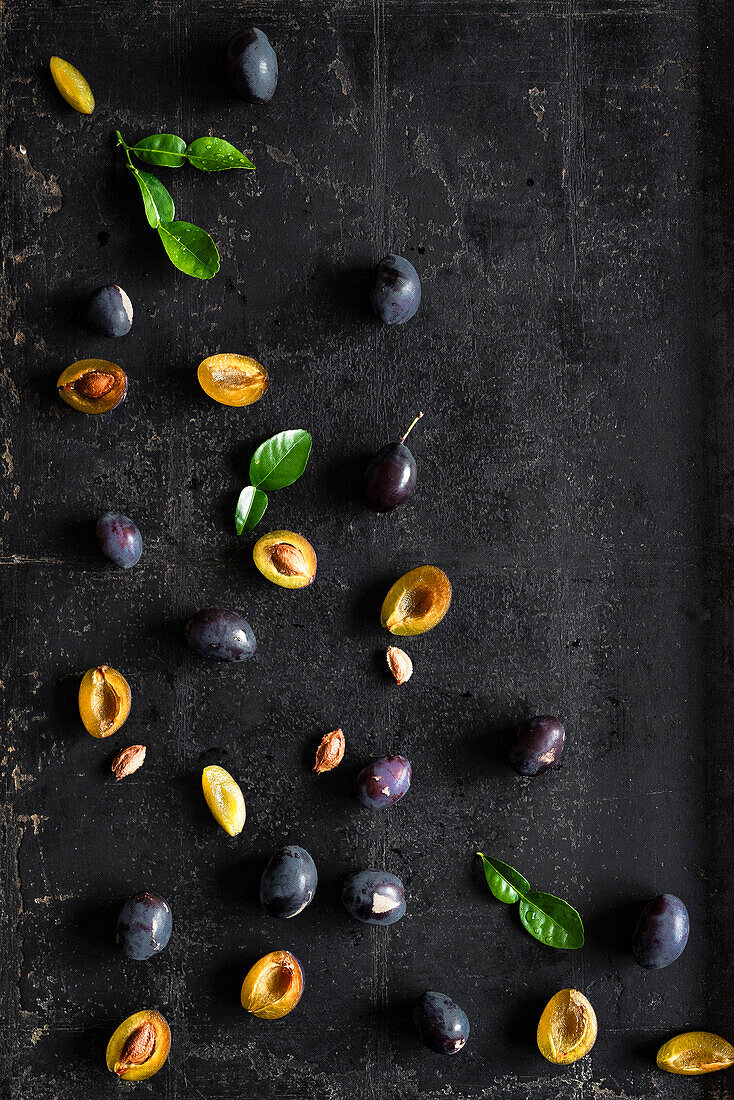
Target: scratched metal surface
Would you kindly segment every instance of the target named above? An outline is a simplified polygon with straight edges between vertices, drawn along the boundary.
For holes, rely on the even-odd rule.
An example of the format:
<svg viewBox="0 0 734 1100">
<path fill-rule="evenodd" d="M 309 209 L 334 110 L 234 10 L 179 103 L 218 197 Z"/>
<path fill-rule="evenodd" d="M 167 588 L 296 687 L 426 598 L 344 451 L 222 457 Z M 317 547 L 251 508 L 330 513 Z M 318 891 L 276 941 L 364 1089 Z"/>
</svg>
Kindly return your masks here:
<svg viewBox="0 0 734 1100">
<path fill-rule="evenodd" d="M 680 1083 L 654 1070 L 654 1051 L 664 1036 L 696 1026 L 734 1035 L 730 987 L 732 868 L 731 664 L 732 424 L 730 49 L 727 5 L 650 0 L 395 0 L 226 4 L 220 0 L 117 3 L 9 0 L 4 23 L 6 217 L 3 224 L 3 662 L 2 1089 L 11 1100 L 117 1096 L 122 1087 L 104 1069 L 104 1045 L 117 1022 L 141 1006 L 161 1009 L 174 1031 L 169 1065 L 137 1093 L 172 1098 L 458 1098 L 677 1097 Z M 222 271 L 210 284 L 191 281 L 169 267 L 108 136 L 119 125 L 130 139 L 161 129 L 192 137 L 213 131 L 251 152 L 256 175 L 166 174 L 181 215 L 210 229 L 222 249 Z M 285 526 L 307 534 L 319 552 L 318 583 L 302 594 L 272 588 L 251 565 L 252 536 L 234 537 L 231 512 L 254 446 L 273 432 L 298 425 L 314 433 L 313 461 L 300 483 L 274 496 L 260 531 Z M 378 605 L 390 580 L 421 561 L 443 565 L 454 583 L 454 606 L 441 628 L 408 644 L 417 672 L 400 690 L 384 676 Z M 517 865 L 535 885 L 568 897 L 585 915 L 588 946 L 571 955 L 540 947 L 473 877 L 472 853 L 478 846 Z M 669 971 L 643 974 L 630 960 L 629 929 L 640 901 L 663 889 L 686 899 L 694 928 L 686 954 Z M 590 996 L 601 1026 L 592 1056 L 561 1072 L 542 1062 L 533 1035 L 544 1000 L 568 984 Z M 364 458 L 404 428 L 419 407 L 427 412 L 414 438 L 420 488 L 392 517 L 368 515 L 359 498 Z M 237 103 L 221 82 L 220 45 L 249 19 L 269 33 L 282 63 L 277 98 L 265 109 Z M 260 913 L 256 885 L 268 852 L 288 840 L 307 846 L 321 871 L 318 899 L 298 920 L 280 925 Z M 293 948 L 305 966 L 308 992 L 283 1023 L 256 1022 L 239 1008 L 239 982 L 257 956 L 279 946 Z M 256 659 L 238 669 L 201 664 L 182 644 L 182 622 L 204 603 L 243 609 L 260 640 Z M 379 328 L 364 310 L 364 271 L 390 248 L 409 256 L 423 275 L 424 303 L 415 321 L 395 332 Z M 175 933 L 165 954 L 148 964 L 125 964 L 113 949 L 114 918 L 124 898 L 139 887 L 161 891 L 174 907 Z M 562 769 L 531 784 L 518 780 L 504 764 L 504 736 L 514 718 L 541 710 L 561 714 L 569 732 Z M 120 361 L 132 380 L 127 405 L 96 420 L 58 403 L 53 384 L 65 364 L 96 354 Z M 403 875 L 410 898 L 407 918 L 387 932 L 351 924 L 337 901 L 342 876 L 369 864 Z M 103 661 L 123 670 L 133 686 L 133 715 L 112 743 L 91 741 L 79 723 L 74 696 L 83 670 Z M 197 387 L 195 365 L 218 349 L 255 354 L 272 372 L 268 398 L 246 411 L 214 406 Z M 467 1009 L 474 1034 L 460 1057 L 440 1060 L 417 1045 L 406 1006 L 425 987 L 445 991 Z M 411 795 L 390 812 L 370 816 L 350 794 L 358 764 L 380 750 L 405 751 L 415 766 Z M 241 779 L 249 808 L 245 832 L 233 842 L 215 827 L 200 798 L 200 767 L 216 760 Z M 93 336 L 74 317 L 86 290 L 118 280 L 135 301 L 134 332 L 117 343 Z M 129 575 L 108 569 L 93 547 L 93 519 L 106 507 L 131 513 L 144 530 L 145 557 Z M 90 120 L 61 103 L 45 71 L 52 52 L 73 60 L 90 79 L 99 105 Z M 316 737 L 339 724 L 347 731 L 348 757 L 335 774 L 317 779 L 309 770 Z M 134 739 L 149 746 L 144 770 L 115 786 L 108 771 L 113 752 Z M 724 1074 L 686 1083 L 687 1095 L 731 1097 Z"/>
</svg>

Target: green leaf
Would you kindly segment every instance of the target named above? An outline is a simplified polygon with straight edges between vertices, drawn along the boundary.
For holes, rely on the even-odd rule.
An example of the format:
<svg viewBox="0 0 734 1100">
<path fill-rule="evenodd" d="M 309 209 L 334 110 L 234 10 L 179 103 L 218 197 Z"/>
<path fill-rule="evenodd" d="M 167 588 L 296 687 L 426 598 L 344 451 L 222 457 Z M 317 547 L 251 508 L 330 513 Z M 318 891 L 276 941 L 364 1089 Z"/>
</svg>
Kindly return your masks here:
<svg viewBox="0 0 734 1100">
<path fill-rule="evenodd" d="M 208 279 L 213 277 L 219 269 L 219 253 L 213 240 L 206 231 L 190 223 L 182 221 L 173 221 L 159 224 L 158 231 L 166 251 L 173 265 L 186 274 L 199 279 Z"/>
<path fill-rule="evenodd" d="M 552 947 L 566 949 L 578 949 L 584 945 L 584 930 L 580 915 L 570 904 L 550 894 L 531 890 L 520 902 L 519 911 L 520 920 L 527 931 L 543 944 Z"/>
<path fill-rule="evenodd" d="M 171 222 L 176 214 L 173 199 L 167 190 L 156 177 L 129 164 L 130 169 L 137 181 L 143 198 L 146 216 L 149 223 L 153 228 L 158 228 L 161 222 Z"/>
<path fill-rule="evenodd" d="M 236 530 L 238 535 L 255 527 L 262 517 L 268 505 L 268 498 L 266 494 L 252 485 L 249 485 L 242 490 L 237 503 L 235 519 Z"/>
<path fill-rule="evenodd" d="M 493 858 L 489 858 L 480 852 L 476 853 L 482 861 L 485 876 L 488 886 L 496 899 L 509 905 L 516 902 L 530 890 L 529 882 L 508 864 Z"/>
<path fill-rule="evenodd" d="M 250 479 L 254 486 L 269 490 L 276 490 L 290 485 L 300 477 L 306 466 L 312 446 L 312 440 L 310 434 L 304 430 L 287 430 L 276 435 L 265 441 L 254 453 L 250 466 Z"/>
<path fill-rule="evenodd" d="M 233 145 L 222 139 L 211 137 L 201 137 L 192 142 L 184 152 L 194 167 L 207 172 L 239 168 L 254 170 L 254 166 L 247 156 L 236 149 Z"/>
<path fill-rule="evenodd" d="M 179 168 L 185 164 L 186 143 L 180 137 L 169 134 L 156 134 L 143 139 L 130 149 L 140 160 L 161 167 Z"/>
</svg>

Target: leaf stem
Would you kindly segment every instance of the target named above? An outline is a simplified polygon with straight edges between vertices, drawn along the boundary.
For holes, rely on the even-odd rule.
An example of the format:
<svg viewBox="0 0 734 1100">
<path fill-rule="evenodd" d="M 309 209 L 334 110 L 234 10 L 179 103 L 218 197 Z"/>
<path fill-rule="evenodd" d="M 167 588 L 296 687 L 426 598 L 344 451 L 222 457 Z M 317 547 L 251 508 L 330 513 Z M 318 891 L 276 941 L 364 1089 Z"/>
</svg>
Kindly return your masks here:
<svg viewBox="0 0 734 1100">
<path fill-rule="evenodd" d="M 414 419 L 405 433 L 399 441 L 401 445 L 405 443 L 405 441 L 412 430 L 418 421 L 422 418 L 424 414 L 423 412 L 419 412 L 419 413 Z"/>
<path fill-rule="evenodd" d="M 130 154 L 130 148 L 124 140 L 119 130 L 116 130 L 115 134 L 118 140 L 117 145 L 123 148 L 127 162 L 127 167 L 135 174 L 138 172 L 132 162 Z"/>
</svg>

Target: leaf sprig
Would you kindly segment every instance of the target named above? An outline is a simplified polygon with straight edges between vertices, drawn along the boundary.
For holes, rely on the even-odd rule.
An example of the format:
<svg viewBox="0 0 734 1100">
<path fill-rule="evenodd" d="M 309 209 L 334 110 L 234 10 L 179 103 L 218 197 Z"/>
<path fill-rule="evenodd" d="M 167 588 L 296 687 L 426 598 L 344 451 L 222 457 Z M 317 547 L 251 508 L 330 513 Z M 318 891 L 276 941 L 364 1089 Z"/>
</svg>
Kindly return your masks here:
<svg viewBox="0 0 734 1100">
<path fill-rule="evenodd" d="M 251 460 L 249 472 L 251 484 L 245 487 L 240 494 L 236 507 L 235 522 L 237 534 L 253 529 L 263 516 L 268 504 L 267 490 L 276 490 L 293 484 L 304 472 L 311 451 L 312 439 L 307 431 L 298 429 L 284 431 L 268 439 L 257 448 Z"/>
<path fill-rule="evenodd" d="M 247 156 L 223 139 L 211 137 L 198 138 L 188 145 L 179 136 L 168 134 L 151 135 L 130 147 L 124 140 L 120 131 L 116 131 L 117 144 L 123 148 L 128 168 L 139 185 L 148 222 L 158 232 L 169 259 L 179 270 L 195 278 L 211 279 L 219 269 L 220 259 L 215 243 L 207 232 L 192 223 L 174 220 L 175 212 L 173 198 L 161 182 L 153 175 L 138 168 L 133 162 L 131 154 L 146 163 L 161 167 L 180 168 L 188 161 L 199 170 L 210 172 L 239 168 L 253 170 L 254 166 Z"/>
<path fill-rule="evenodd" d="M 506 863 L 478 852 L 477 855 L 482 861 L 486 881 L 494 897 L 506 904 L 519 903 L 519 917 L 526 930 L 540 942 L 548 946 L 563 949 L 578 949 L 584 945 L 584 930 L 580 915 L 570 904 L 548 893 L 531 890 L 529 883 L 520 873 Z"/>
<path fill-rule="evenodd" d="M 203 137 L 196 139 L 187 146 L 184 140 L 176 135 L 166 134 L 156 134 L 140 140 L 132 147 L 125 146 L 139 159 L 154 166 L 176 168 L 182 167 L 188 161 L 195 167 L 203 171 L 221 171 L 236 168 L 254 170 L 255 166 L 246 155 L 223 139 L 212 137 Z"/>
</svg>

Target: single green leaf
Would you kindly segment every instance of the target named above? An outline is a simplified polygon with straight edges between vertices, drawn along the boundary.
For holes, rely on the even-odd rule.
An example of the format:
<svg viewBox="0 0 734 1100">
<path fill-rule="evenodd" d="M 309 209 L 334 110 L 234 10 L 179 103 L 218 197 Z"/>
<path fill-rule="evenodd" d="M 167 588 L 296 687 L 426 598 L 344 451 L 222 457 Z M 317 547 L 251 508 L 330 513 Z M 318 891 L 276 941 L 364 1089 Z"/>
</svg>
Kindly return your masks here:
<svg viewBox="0 0 734 1100">
<path fill-rule="evenodd" d="M 495 898 L 503 903 L 510 904 L 517 902 L 530 890 L 529 882 L 513 868 L 509 865 L 496 859 L 487 857 L 479 851 L 477 854 L 482 861 L 485 877 L 488 885 Z"/>
<path fill-rule="evenodd" d="M 213 277 L 219 269 L 219 253 L 213 240 L 206 231 L 190 223 L 182 221 L 172 221 L 158 225 L 158 231 L 166 251 L 173 265 L 186 274 L 199 279 L 208 279 Z"/>
<path fill-rule="evenodd" d="M 142 161 L 161 167 L 179 168 L 185 164 L 186 159 L 185 155 L 186 145 L 185 141 L 176 135 L 166 134 L 156 134 L 143 139 L 131 147 L 131 151 Z"/>
<path fill-rule="evenodd" d="M 527 931 L 543 944 L 552 947 L 566 949 L 578 949 L 584 945 L 584 930 L 580 915 L 570 904 L 550 894 L 538 891 L 531 891 L 520 900 L 519 911 L 520 920 Z"/>
<path fill-rule="evenodd" d="M 130 169 L 137 181 L 143 198 L 146 216 L 149 223 L 153 228 L 158 228 L 161 222 L 171 222 L 176 214 L 173 199 L 167 190 L 156 177 L 129 164 Z"/>
<path fill-rule="evenodd" d="M 306 466 L 312 446 L 312 440 L 310 434 L 304 430 L 288 430 L 275 435 L 260 445 L 253 456 L 250 466 L 250 479 L 254 486 L 269 490 L 276 490 L 290 485 L 300 477 Z"/>
<path fill-rule="evenodd" d="M 251 484 L 243 489 L 239 497 L 236 508 L 235 522 L 237 534 L 240 535 L 245 531 L 253 529 L 261 519 L 268 505 L 268 498 L 266 494 Z"/>
<path fill-rule="evenodd" d="M 186 148 L 185 153 L 192 165 L 200 170 L 210 172 L 238 168 L 254 170 L 254 166 L 247 156 L 239 151 L 228 142 L 222 139 L 211 137 L 203 137 L 195 140 Z"/>
</svg>

